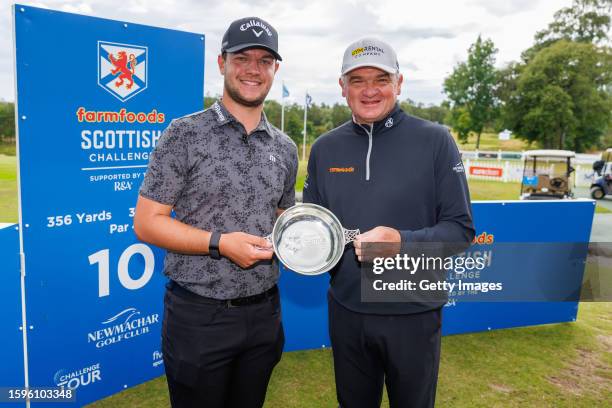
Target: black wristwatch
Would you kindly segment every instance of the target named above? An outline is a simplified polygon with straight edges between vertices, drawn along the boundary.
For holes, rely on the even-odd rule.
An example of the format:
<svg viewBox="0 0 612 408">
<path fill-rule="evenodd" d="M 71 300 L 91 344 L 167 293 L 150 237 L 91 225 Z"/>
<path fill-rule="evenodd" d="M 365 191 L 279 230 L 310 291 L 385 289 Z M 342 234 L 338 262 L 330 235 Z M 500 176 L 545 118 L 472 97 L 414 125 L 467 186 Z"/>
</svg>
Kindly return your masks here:
<svg viewBox="0 0 612 408">
<path fill-rule="evenodd" d="M 221 256 L 219 249 L 219 243 L 221 236 L 222 235 L 218 232 L 212 232 L 211 235 L 209 243 L 209 254 L 212 259 L 218 260 L 222 257 Z"/>
</svg>

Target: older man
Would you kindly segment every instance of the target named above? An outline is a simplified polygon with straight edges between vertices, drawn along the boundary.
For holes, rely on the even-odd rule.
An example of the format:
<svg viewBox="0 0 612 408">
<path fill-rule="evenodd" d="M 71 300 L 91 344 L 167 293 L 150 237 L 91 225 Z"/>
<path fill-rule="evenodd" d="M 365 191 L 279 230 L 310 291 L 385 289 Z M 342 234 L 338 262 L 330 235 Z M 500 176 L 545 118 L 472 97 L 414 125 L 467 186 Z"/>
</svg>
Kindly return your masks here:
<svg viewBox="0 0 612 408">
<path fill-rule="evenodd" d="M 278 268 L 269 261 L 274 253 L 263 236 L 271 231 L 277 214 L 295 203 L 294 188 L 297 169 L 297 148 L 291 140 L 268 122 L 263 111 L 263 104 L 271 86 L 280 61 L 277 32 L 270 24 L 256 17 L 248 17 L 232 22 L 223 38 L 218 63 L 224 82 L 223 99 L 208 109 L 173 121 L 162 137 L 152 156 L 137 204 L 134 225 L 138 238 L 168 250 L 163 271 L 171 280 L 165 295 L 162 347 L 172 407 L 262 407 L 272 369 L 281 358 L 284 341 L 277 284 Z M 173 209 L 177 218 L 170 217 Z"/>
<path fill-rule="evenodd" d="M 361 300 L 361 276 L 360 269 L 366 243 L 382 243 L 409 251 L 412 246 L 425 242 L 469 243 L 474 236 L 468 188 L 459 152 L 446 127 L 404 114 L 397 102 L 403 80 L 395 52 L 389 45 L 379 40 L 367 38 L 351 44 L 345 51 L 339 84 L 353 115 L 352 120 L 318 138 L 312 148 L 308 166 L 308 177 L 304 189 L 304 201 L 319 204 L 331 210 L 345 226 L 364 231 L 331 274 L 329 297 L 329 325 L 333 351 L 338 401 L 343 408 L 380 407 L 383 386 L 386 382 L 391 407 L 434 407 L 440 351 L 442 301 L 418 302 L 366 302 Z M 340 167 L 347 171 L 331 171 Z"/>
</svg>

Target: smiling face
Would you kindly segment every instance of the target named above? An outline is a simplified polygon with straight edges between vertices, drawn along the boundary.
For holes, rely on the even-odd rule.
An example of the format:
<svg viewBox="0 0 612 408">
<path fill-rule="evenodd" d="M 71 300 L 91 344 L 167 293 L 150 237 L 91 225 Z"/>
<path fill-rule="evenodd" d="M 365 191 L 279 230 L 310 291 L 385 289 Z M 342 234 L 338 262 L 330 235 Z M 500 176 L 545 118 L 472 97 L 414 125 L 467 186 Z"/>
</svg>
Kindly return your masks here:
<svg viewBox="0 0 612 408">
<path fill-rule="evenodd" d="M 262 49 L 252 49 L 231 53 L 227 53 L 224 58 L 221 54 L 218 58 L 219 69 L 222 75 L 224 75 L 224 98 L 229 98 L 241 105 L 249 107 L 256 107 L 262 105 L 272 85 L 274 77 L 279 65 L 275 58 L 269 51 Z"/>
<path fill-rule="evenodd" d="M 339 82 L 342 89 L 342 94 L 346 99 L 348 104 L 352 111 L 356 121 L 359 123 L 372 123 L 384 119 L 393 108 L 401 91 L 401 86 L 403 79 L 402 75 L 392 75 L 380 69 L 371 67 L 362 67 L 349 72 L 342 77 Z"/>
</svg>

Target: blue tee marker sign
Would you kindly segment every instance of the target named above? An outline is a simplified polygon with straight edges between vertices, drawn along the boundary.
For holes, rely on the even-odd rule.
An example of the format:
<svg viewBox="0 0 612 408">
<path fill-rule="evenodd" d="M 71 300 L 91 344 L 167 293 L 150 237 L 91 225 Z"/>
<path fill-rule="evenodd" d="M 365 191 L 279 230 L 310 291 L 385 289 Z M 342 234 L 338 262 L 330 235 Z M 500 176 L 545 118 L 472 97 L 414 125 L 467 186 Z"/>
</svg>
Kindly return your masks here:
<svg viewBox="0 0 612 408">
<path fill-rule="evenodd" d="M 203 109 L 204 35 L 23 6 L 14 5 L 14 14 L 18 124 L 18 156 L 22 247 L 27 319 L 27 374 L 30 387 L 61 387 L 75 391 L 77 405 L 83 405 L 163 374 L 160 339 L 163 287 L 166 280 L 162 274 L 163 252 L 136 240 L 132 227 L 134 207 L 150 154 L 172 119 Z"/>
</svg>

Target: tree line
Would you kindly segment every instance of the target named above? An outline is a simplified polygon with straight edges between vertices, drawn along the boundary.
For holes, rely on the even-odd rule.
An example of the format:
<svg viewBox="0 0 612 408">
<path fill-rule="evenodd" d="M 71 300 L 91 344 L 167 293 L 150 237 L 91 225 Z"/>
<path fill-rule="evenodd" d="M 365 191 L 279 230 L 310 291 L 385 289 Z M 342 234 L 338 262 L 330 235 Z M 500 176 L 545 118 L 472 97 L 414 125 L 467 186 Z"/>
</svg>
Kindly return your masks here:
<svg viewBox="0 0 612 408">
<path fill-rule="evenodd" d="M 307 124 L 307 143 L 311 143 L 320 135 L 339 126 L 345 122 L 351 119 L 351 110 L 344 104 L 336 103 L 332 105 L 323 103 L 319 104 L 313 103 L 308 107 Z M 433 105 L 426 106 L 408 99 L 399 103 L 404 111 L 431 121 L 444 123 L 449 113 L 448 105 L 437 106 Z M 291 104 L 285 106 L 285 131 L 299 146 L 302 142 L 304 123 L 304 105 Z M 0 144 L 15 144 L 14 103 L 10 102 L 0 102 Z M 281 104 L 273 100 L 266 100 L 264 110 L 269 121 L 276 127 L 281 128 Z M 204 107 L 208 109 L 219 97 L 205 96 L 204 101 Z"/>
<path fill-rule="evenodd" d="M 350 120 L 352 116 L 350 109 L 346 104 L 336 103 L 332 105 L 324 103 L 319 104 L 313 103 L 308 107 L 307 118 L 307 144 L 311 143 L 319 136 L 337 127 Z M 400 102 L 401 108 L 408 113 L 434 122 L 445 123 L 450 112 L 448 106 L 444 104 L 439 106 L 419 103 L 408 99 Z M 284 131 L 296 144 L 301 145 L 303 141 L 304 119 L 304 106 L 294 103 L 285 106 L 284 119 Z M 267 100 L 264 104 L 264 111 L 268 120 L 277 128 L 281 128 L 281 113 L 282 107 L 280 103 L 274 100 Z M 205 109 L 210 106 L 220 97 L 206 96 L 204 103 Z"/>
<path fill-rule="evenodd" d="M 471 135 L 476 135 L 476 148 L 479 148 L 481 134 L 485 131 L 497 132 L 506 129 L 513 131 L 514 135 L 536 146 L 573 150 L 579 152 L 594 148 L 612 147 L 612 53 L 608 36 L 611 25 L 612 0 L 574 0 L 571 6 L 557 11 L 552 22 L 544 29 L 536 33 L 533 45 L 523 52 L 520 59 L 500 69 L 495 68 L 497 50 L 492 40 L 479 36 L 468 50 L 467 60 L 459 63 L 444 81 L 444 89 L 447 99 L 439 105 L 426 105 L 407 99 L 400 102 L 401 108 L 408 113 L 431 121 L 450 125 L 463 142 Z M 345 104 L 312 103 L 308 108 L 307 143 L 311 143 L 320 135 L 351 119 L 351 111 Z M 302 144 L 304 107 L 296 103 L 285 106 L 285 132 L 298 144 Z M 0 143 L 15 143 L 14 104 L 1 102 L 0 107 Z M 281 104 L 269 99 L 263 107 L 267 117 L 274 126 L 281 127 Z M 204 97 L 204 108 L 208 107 L 219 97 L 209 96 Z"/>
<path fill-rule="evenodd" d="M 467 60 L 456 65 L 452 73 L 445 79 L 444 89 L 451 105 L 449 122 L 463 142 L 472 132 L 477 137 L 476 148 L 478 148 L 481 134 L 486 126 L 500 131 L 505 128 L 513 131 L 517 137 L 545 148 L 567 149 L 579 152 L 592 148 L 612 147 L 612 55 L 608 34 L 611 24 L 612 0 L 574 0 L 572 5 L 556 12 L 553 21 L 544 29 L 536 33 L 533 45 L 522 53 L 520 61 L 514 62 L 499 70 L 494 67 L 497 50 L 492 41 L 479 36 L 469 49 Z"/>
<path fill-rule="evenodd" d="M 15 113 L 15 108 L 13 103 L 9 102 L 0 102 L 0 143 L 4 143 L 6 144 L 15 142 L 15 123 L 14 119 Z"/>
</svg>

